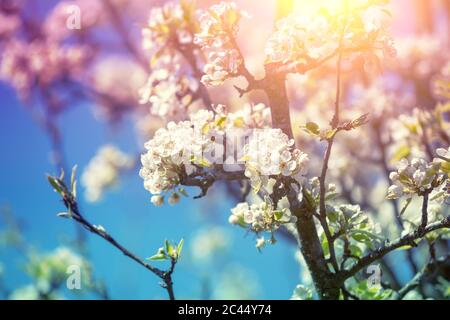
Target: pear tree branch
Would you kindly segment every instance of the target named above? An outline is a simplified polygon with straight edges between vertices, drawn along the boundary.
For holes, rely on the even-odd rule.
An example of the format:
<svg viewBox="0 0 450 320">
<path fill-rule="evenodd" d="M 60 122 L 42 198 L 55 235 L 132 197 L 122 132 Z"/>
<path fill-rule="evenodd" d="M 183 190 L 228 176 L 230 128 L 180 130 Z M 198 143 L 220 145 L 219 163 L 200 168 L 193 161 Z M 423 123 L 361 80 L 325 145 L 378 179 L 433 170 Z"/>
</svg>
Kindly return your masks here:
<svg viewBox="0 0 450 320">
<path fill-rule="evenodd" d="M 162 281 L 161 285 L 167 292 L 170 300 L 175 300 L 173 285 L 172 275 L 182 249 L 171 252 L 159 252 L 159 254 L 170 259 L 171 265 L 168 270 L 162 270 L 151 265 L 126 248 L 108 233 L 106 231 L 103 227 L 94 225 L 87 220 L 80 212 L 76 198 L 76 182 L 73 171 L 71 180 L 72 188 L 70 192 L 68 188 L 63 180 L 57 177 L 49 176 L 48 177 L 49 182 L 55 191 L 60 195 L 65 206 L 68 210 L 68 212 L 60 213 L 58 216 L 71 219 L 82 226 L 90 232 L 102 238 L 108 242 L 114 247 L 126 256 L 159 277 Z"/>
</svg>

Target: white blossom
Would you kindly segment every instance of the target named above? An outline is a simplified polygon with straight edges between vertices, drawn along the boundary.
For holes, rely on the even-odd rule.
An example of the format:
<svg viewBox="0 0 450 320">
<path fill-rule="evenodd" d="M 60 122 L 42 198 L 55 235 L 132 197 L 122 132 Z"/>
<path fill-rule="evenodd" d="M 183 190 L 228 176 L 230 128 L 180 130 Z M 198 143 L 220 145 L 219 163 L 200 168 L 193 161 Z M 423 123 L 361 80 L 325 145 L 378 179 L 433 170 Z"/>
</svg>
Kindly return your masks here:
<svg viewBox="0 0 450 320">
<path fill-rule="evenodd" d="M 422 35 L 418 36 L 404 37 L 395 40 L 397 52 L 397 58 L 388 65 L 389 69 L 399 72 L 408 76 L 409 77 L 417 77 L 421 79 L 425 79 L 430 76 L 438 72 L 449 58 L 449 54 L 447 50 L 442 50 L 445 45 L 445 40 L 432 35 Z"/>
<path fill-rule="evenodd" d="M 294 140 L 288 138 L 288 136 L 279 129 L 266 129 L 256 131 L 249 140 L 249 143 L 244 147 L 245 174 L 250 180 L 252 186 L 256 191 L 267 184 L 268 177 L 276 175 L 291 177 L 300 182 L 304 181 L 304 176 L 307 172 L 308 164 L 309 160 L 308 155 L 294 148 Z"/>
<path fill-rule="evenodd" d="M 151 201 L 153 205 L 158 206 L 162 206 L 164 203 L 164 197 L 160 195 L 155 195 L 151 197 Z"/>
<path fill-rule="evenodd" d="M 243 110 L 235 113 L 215 113 L 202 109 L 190 115 L 190 120 L 178 122 L 169 122 L 166 128 L 161 128 L 156 131 L 152 139 L 145 144 L 147 152 L 141 157 L 142 167 L 139 174 L 144 180 L 144 186 L 150 193 L 157 195 L 176 190 L 183 176 L 192 174 L 199 167 L 209 167 L 216 161 L 220 160 L 209 155 L 210 151 L 219 150 L 224 147 L 221 138 L 227 130 L 253 128 L 268 125 L 268 110 L 262 104 L 254 107 L 246 105 Z M 169 203 L 176 203 L 178 199 L 168 198 Z"/>
<path fill-rule="evenodd" d="M 305 59 L 319 59 L 329 55 L 338 48 L 337 36 L 329 22 L 324 16 L 320 15 L 312 17 L 300 17 L 291 15 L 280 20 L 276 26 L 276 30 L 269 38 L 265 49 L 265 53 L 269 61 L 287 63 L 285 62 L 305 61 Z"/>
<path fill-rule="evenodd" d="M 29 258 L 29 260 L 25 267 L 26 272 L 33 278 L 35 279 L 35 288 L 40 293 L 51 292 L 53 287 L 56 289 L 67 281 L 67 271 L 69 266 L 77 266 L 83 271 L 81 275 L 82 286 L 91 286 L 91 267 L 88 261 L 68 247 L 60 246 L 53 251 L 45 254 L 40 254 L 32 253 Z M 14 298 L 19 299 L 23 299 L 22 294 L 14 293 Z M 31 295 L 32 289 L 25 291 Z"/>
<path fill-rule="evenodd" d="M 167 45 L 169 41 L 174 41 L 179 42 L 176 44 L 187 44 L 192 42 L 191 24 L 186 18 L 190 12 L 185 11 L 192 9 L 187 6 L 172 2 L 170 2 L 161 7 L 155 7 L 151 10 L 147 25 L 142 31 L 143 41 L 143 48 L 154 50 Z"/>
<path fill-rule="evenodd" d="M 258 204 L 250 204 L 246 202 L 237 204 L 231 211 L 231 215 L 229 218 L 229 223 L 249 229 L 257 234 L 264 232 L 271 233 L 272 237 L 271 243 L 274 239 L 273 232 L 277 230 L 282 225 L 296 222 L 296 217 L 291 215 L 290 211 L 286 209 L 279 209 L 275 210 L 269 200 L 267 198 L 265 201 Z M 256 242 L 256 245 L 258 249 L 262 247 L 265 242 L 264 237 L 259 237 Z"/>
<path fill-rule="evenodd" d="M 393 185 L 389 187 L 387 198 L 390 199 L 397 199 L 403 196 L 410 198 L 416 194 L 420 194 L 437 186 L 438 182 L 438 178 L 442 175 L 439 172 L 440 164 L 435 162 L 428 163 L 427 160 L 415 158 L 410 163 L 407 159 L 403 159 L 397 164 L 398 169 L 396 172 L 392 172 L 390 175 Z"/>
<path fill-rule="evenodd" d="M 256 247 L 257 249 L 261 249 L 265 247 L 266 243 L 266 241 L 264 237 L 259 237 L 258 239 L 257 237 L 256 243 Z"/>
<path fill-rule="evenodd" d="M 207 54 L 207 62 L 204 68 L 205 75 L 202 78 L 202 83 L 213 86 L 222 84 L 226 79 L 237 75 L 240 67 L 243 63 L 242 59 L 234 43 L 238 30 L 238 25 L 241 18 L 245 13 L 237 9 L 236 4 L 231 2 L 222 2 L 212 6 L 200 16 L 200 32 L 195 34 L 194 43 L 201 47 Z"/>
<path fill-rule="evenodd" d="M 230 247 L 231 242 L 230 241 L 231 236 L 228 229 L 223 227 L 213 226 L 200 230 L 194 237 L 191 242 L 191 251 L 194 258 L 202 261 L 203 262 L 212 260 L 219 255 L 226 252 Z"/>
<path fill-rule="evenodd" d="M 149 104 L 151 113 L 156 116 L 166 119 L 174 120 L 186 118 L 188 108 L 194 100 L 193 95 L 198 89 L 198 82 L 193 78 L 181 73 L 180 69 L 180 65 L 177 60 L 171 59 L 170 62 L 162 63 L 151 73 L 145 85 L 139 90 L 140 100 L 140 104 Z"/>
<path fill-rule="evenodd" d="M 378 4 L 370 5 L 366 3 L 362 5 L 351 1 L 346 10 L 342 4 L 333 7 L 331 3 L 309 16 L 300 16 L 296 14 L 292 14 L 278 21 L 275 31 L 268 40 L 265 50 L 268 63 L 290 63 L 305 64 L 317 62 L 332 56 L 336 52 L 342 40 L 342 46 L 353 52 L 357 52 L 382 50 L 390 55 L 394 53 L 393 42 L 386 32 L 388 27 L 388 17 L 383 6 Z M 346 26 L 343 31 L 343 21 L 346 21 Z"/>
<path fill-rule="evenodd" d="M 85 194 L 88 201 L 92 202 L 96 202 L 101 199 L 103 194 L 106 189 L 115 185 L 118 181 L 119 176 L 121 172 L 130 169 L 134 163 L 133 159 L 112 145 L 105 145 L 100 148 L 95 156 L 91 160 L 82 174 L 81 179 L 82 184 L 85 188 Z"/>
</svg>

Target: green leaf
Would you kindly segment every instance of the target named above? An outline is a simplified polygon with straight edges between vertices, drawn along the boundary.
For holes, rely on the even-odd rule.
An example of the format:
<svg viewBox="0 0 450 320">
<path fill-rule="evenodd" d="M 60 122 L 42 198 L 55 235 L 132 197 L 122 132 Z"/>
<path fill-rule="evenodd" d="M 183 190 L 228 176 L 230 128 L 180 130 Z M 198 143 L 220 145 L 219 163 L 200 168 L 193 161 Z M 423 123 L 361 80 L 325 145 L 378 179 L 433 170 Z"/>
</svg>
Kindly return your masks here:
<svg viewBox="0 0 450 320">
<path fill-rule="evenodd" d="M 276 220 L 280 220 L 283 216 L 283 211 L 279 210 L 273 212 Z"/>
<path fill-rule="evenodd" d="M 450 162 L 445 162 L 441 163 L 441 168 L 440 168 L 442 172 L 446 174 L 450 174 Z"/>
<path fill-rule="evenodd" d="M 171 246 L 168 240 L 165 240 L 164 243 L 164 249 L 166 253 L 169 253 Z"/>
<path fill-rule="evenodd" d="M 225 124 L 226 125 L 227 118 L 226 116 L 222 116 L 215 121 L 216 126 L 220 128 L 224 128 Z"/>
<path fill-rule="evenodd" d="M 147 260 L 156 261 L 162 261 L 167 260 L 167 256 L 164 254 L 156 254 L 151 257 L 147 258 Z"/>
<path fill-rule="evenodd" d="M 183 247 L 184 243 L 184 239 L 181 239 L 177 246 L 177 256 L 178 258 L 182 255 L 181 254 Z"/>
<path fill-rule="evenodd" d="M 178 191 L 179 193 L 186 197 L 190 197 L 189 196 L 187 192 L 184 188 L 179 188 Z"/>
<path fill-rule="evenodd" d="M 361 257 L 363 253 L 360 247 L 356 245 L 352 244 L 349 247 L 349 249 L 352 255 L 356 257 Z"/>
<path fill-rule="evenodd" d="M 73 187 L 76 182 L 76 181 L 77 165 L 76 165 L 72 168 L 71 179 L 71 185 L 73 191 Z"/>
<path fill-rule="evenodd" d="M 316 201 L 309 191 L 305 188 L 302 188 L 302 193 L 304 200 L 305 203 L 308 207 L 308 209 L 315 210 L 315 209 L 317 205 Z"/>
<path fill-rule="evenodd" d="M 56 178 L 51 176 L 47 176 L 47 178 L 49 182 L 53 188 L 57 193 L 61 195 L 63 191 L 63 186 L 60 181 Z"/>
<path fill-rule="evenodd" d="M 401 250 L 399 251 L 404 250 L 408 250 L 412 248 L 413 248 L 413 247 L 409 245 L 404 245 L 406 246 L 402 246 L 396 249 L 397 250 Z"/>
<path fill-rule="evenodd" d="M 324 232 L 323 231 L 320 237 L 321 244 L 325 257 L 327 257 L 328 256 L 330 252 L 329 251 L 329 246 L 328 241 Z"/>
<path fill-rule="evenodd" d="M 363 230 L 354 230 L 350 232 L 350 236 L 356 241 L 362 243 L 366 245 L 371 249 L 373 250 L 375 247 L 375 243 L 380 241 L 384 239 L 370 232 Z"/>
<path fill-rule="evenodd" d="M 336 129 L 329 129 L 322 134 L 321 136 L 321 140 L 329 140 L 333 138 L 336 134 L 338 131 L 338 129 L 334 128 Z"/>
<path fill-rule="evenodd" d="M 328 206 L 327 209 L 327 216 L 330 221 L 330 222 L 335 223 L 338 221 L 339 217 L 339 212 L 332 207 L 333 206 Z"/>
<path fill-rule="evenodd" d="M 363 243 L 372 247 L 371 240 L 371 238 L 366 234 L 362 232 L 358 231 L 353 231 L 351 234 L 351 236 L 354 240 L 358 242 Z"/>
<path fill-rule="evenodd" d="M 308 122 L 305 126 L 306 129 L 310 134 L 317 135 L 320 133 L 320 129 L 318 125 L 319 124 L 317 124 L 313 122 Z"/>
<path fill-rule="evenodd" d="M 159 248 L 156 254 L 149 258 L 147 258 L 147 260 L 158 261 L 168 260 L 169 258 L 166 253 L 165 249 L 162 247 L 160 248 Z"/>
<path fill-rule="evenodd" d="M 407 145 L 403 145 L 397 149 L 391 159 L 390 159 L 392 163 L 398 162 L 404 158 L 407 158 L 410 154 L 411 151 L 409 146 Z"/>
</svg>

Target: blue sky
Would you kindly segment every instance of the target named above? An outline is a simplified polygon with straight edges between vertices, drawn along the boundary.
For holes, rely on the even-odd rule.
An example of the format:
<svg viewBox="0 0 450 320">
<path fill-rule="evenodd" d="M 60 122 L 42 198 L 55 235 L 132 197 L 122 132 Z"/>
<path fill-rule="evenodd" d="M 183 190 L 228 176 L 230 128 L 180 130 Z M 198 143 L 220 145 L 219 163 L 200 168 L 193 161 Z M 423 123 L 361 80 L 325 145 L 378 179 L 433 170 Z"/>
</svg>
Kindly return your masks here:
<svg viewBox="0 0 450 320">
<path fill-rule="evenodd" d="M 298 280 L 299 269 L 294 259 L 295 249 L 282 241 L 260 253 L 254 248 L 254 238 L 240 229 L 227 225 L 228 211 L 234 204 L 224 196 L 216 198 L 213 205 L 207 203 L 207 199 L 183 199 L 179 206 L 156 208 L 149 203 L 150 196 L 142 186 L 142 180 L 135 171 L 125 176 L 118 189 L 108 192 L 101 203 L 93 205 L 82 201 L 81 206 L 86 215 L 93 223 L 102 225 L 121 242 L 142 257 L 147 257 L 153 254 L 166 238 L 176 241 L 183 237 L 186 242 L 185 256 L 180 262 L 175 274 L 175 290 L 178 295 L 187 298 L 199 297 L 203 277 L 210 272 L 212 277 L 217 273 L 207 271 L 190 259 L 190 240 L 199 229 L 215 225 L 225 225 L 232 238 L 232 247 L 221 267 L 236 264 L 253 271 L 260 288 L 255 298 L 280 299 L 289 298 Z M 16 98 L 14 91 L 0 83 L 0 99 L 1 103 L 0 132 L 1 161 L 0 172 L 0 204 L 9 206 L 24 223 L 26 240 L 40 251 L 48 251 L 71 240 L 74 235 L 74 228 L 70 221 L 58 218 L 54 215 L 64 209 L 57 196 L 49 187 L 45 177 L 45 173 L 55 173 L 50 160 L 50 144 L 44 133 L 33 121 L 29 113 Z M 78 164 L 81 171 L 100 145 L 112 142 L 126 152 L 135 153 L 139 150 L 133 130 L 127 121 L 113 130 L 93 117 L 90 106 L 81 105 L 72 109 L 59 120 L 63 131 L 67 158 L 70 164 Z M 165 293 L 158 285 L 158 279 L 147 271 L 126 258 L 101 239 L 90 234 L 88 250 L 97 276 L 106 282 L 113 298 L 130 299 L 165 298 Z M 2 250 L 0 252 L 0 261 L 4 264 L 7 283 L 10 288 L 28 284 L 30 280 L 23 273 L 24 258 L 13 250 Z"/>
</svg>

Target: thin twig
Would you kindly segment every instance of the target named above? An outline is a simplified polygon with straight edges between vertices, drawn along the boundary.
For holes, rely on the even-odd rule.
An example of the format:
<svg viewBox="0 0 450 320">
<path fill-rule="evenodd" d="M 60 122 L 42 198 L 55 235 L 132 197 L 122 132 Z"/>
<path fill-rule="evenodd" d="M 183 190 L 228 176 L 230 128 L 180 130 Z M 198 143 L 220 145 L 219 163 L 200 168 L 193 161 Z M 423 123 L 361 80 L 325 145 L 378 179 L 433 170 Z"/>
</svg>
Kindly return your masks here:
<svg viewBox="0 0 450 320">
<path fill-rule="evenodd" d="M 326 180 L 326 176 L 328 169 L 328 165 L 331 154 L 332 147 L 334 142 L 334 135 L 326 141 L 328 142 L 326 151 L 323 162 L 321 173 L 319 180 L 320 184 L 320 202 L 319 207 L 320 217 L 320 221 L 325 233 L 328 242 L 330 254 L 330 258 L 335 272 L 339 271 L 334 245 L 334 241 L 331 236 L 330 230 L 326 218 L 326 206 L 325 201 L 326 185 L 325 187 Z M 342 51 L 340 51 L 337 63 L 336 95 L 335 102 L 335 112 L 331 124 L 334 129 L 338 127 L 339 125 L 340 97 L 341 99 L 341 73 L 342 55 Z M 342 46 L 342 42 L 343 36 L 341 37 L 339 48 L 343 47 Z M 342 36 L 344 33 L 342 31 Z"/>
<path fill-rule="evenodd" d="M 362 269 L 370 264 L 375 261 L 383 257 L 389 253 L 403 246 L 409 245 L 412 246 L 416 246 L 414 241 L 422 238 L 429 233 L 437 230 L 446 228 L 450 228 L 450 216 L 440 221 L 430 224 L 424 228 L 420 228 L 415 231 L 403 236 L 390 244 L 382 247 L 375 251 L 374 251 L 363 257 L 354 265 L 348 270 L 341 270 L 341 271 L 337 278 L 338 281 L 344 281 L 354 275 Z"/>
<path fill-rule="evenodd" d="M 173 285 L 172 276 L 176 262 L 174 259 L 171 259 L 171 266 L 168 271 L 164 271 L 149 264 L 127 249 L 105 231 L 98 228 L 93 225 L 86 219 L 83 216 L 79 211 L 77 203 L 73 196 L 69 193 L 63 193 L 63 201 L 66 207 L 71 213 L 70 217 L 90 232 L 99 236 L 108 242 L 125 255 L 134 261 L 153 273 L 163 280 L 162 287 L 165 288 L 169 296 L 170 300 L 175 300 Z"/>
</svg>

